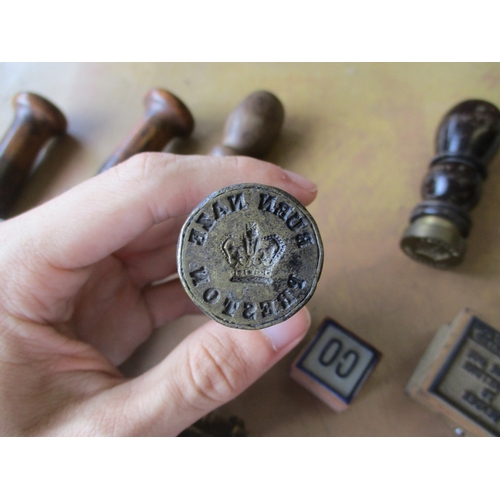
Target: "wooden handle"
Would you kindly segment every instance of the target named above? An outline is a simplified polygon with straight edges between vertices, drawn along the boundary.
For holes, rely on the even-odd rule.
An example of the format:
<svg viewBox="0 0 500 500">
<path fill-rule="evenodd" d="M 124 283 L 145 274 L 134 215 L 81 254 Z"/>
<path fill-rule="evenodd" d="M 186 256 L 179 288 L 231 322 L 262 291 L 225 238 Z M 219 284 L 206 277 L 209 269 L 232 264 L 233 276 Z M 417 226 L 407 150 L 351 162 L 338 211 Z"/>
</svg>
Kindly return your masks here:
<svg viewBox="0 0 500 500">
<path fill-rule="evenodd" d="M 258 91 L 247 96 L 229 116 L 226 122 L 222 144 L 212 149 L 209 155 L 216 156 L 242 155 L 260 158 L 268 152 L 275 142 L 281 130 L 284 119 L 284 107 L 278 98 L 272 93 L 265 91 Z"/>
<path fill-rule="evenodd" d="M 122 144 L 106 162 L 101 168 L 98 173 L 105 171 L 119 163 L 140 152 L 153 152 L 162 151 L 169 141 L 176 137 L 185 137 L 190 135 L 194 128 L 194 119 L 186 105 L 178 98 L 166 90 L 158 89 L 152 89 L 145 97 L 145 115 Z"/>
<path fill-rule="evenodd" d="M 453 161 L 469 164 L 477 169 L 482 176 L 486 178 L 486 167 L 500 146 L 500 110 L 491 103 L 481 100 L 469 100 L 461 103 L 452 108 L 443 118 L 438 128 L 436 136 L 436 156 L 431 164 Z"/>
<path fill-rule="evenodd" d="M 413 219 L 426 215 L 439 215 L 453 222 L 460 230 L 463 236 L 467 238 L 471 223 L 468 211 L 475 207 L 480 198 L 482 183 L 487 176 L 488 164 L 496 153 L 500 145 L 500 110 L 491 103 L 480 100 L 469 100 L 456 105 L 443 118 L 436 133 L 436 156 L 431 162 L 429 170 L 423 181 L 421 192 L 424 201 L 413 215 Z"/>
<path fill-rule="evenodd" d="M 64 115 L 56 106 L 46 99 L 33 93 L 22 92 L 14 96 L 13 103 L 15 110 L 15 116 L 14 120 L 0 144 L 0 217 L 5 218 L 13 205 L 34 164 L 36 159 L 44 145 L 55 136 L 65 134 L 67 126 L 67 121 Z"/>
<path fill-rule="evenodd" d="M 487 176 L 487 166 L 500 147 L 500 110 L 491 103 L 481 100 L 467 100 L 453 107 L 441 120 L 436 136 L 436 154 L 423 181 L 421 191 L 423 201 L 416 206 L 410 215 L 410 224 L 401 241 L 401 248 L 412 258 L 435 267 L 445 268 L 457 265 L 461 262 L 465 253 L 466 243 L 472 224 L 472 220 L 469 213 L 479 201 L 483 182 Z"/>
</svg>

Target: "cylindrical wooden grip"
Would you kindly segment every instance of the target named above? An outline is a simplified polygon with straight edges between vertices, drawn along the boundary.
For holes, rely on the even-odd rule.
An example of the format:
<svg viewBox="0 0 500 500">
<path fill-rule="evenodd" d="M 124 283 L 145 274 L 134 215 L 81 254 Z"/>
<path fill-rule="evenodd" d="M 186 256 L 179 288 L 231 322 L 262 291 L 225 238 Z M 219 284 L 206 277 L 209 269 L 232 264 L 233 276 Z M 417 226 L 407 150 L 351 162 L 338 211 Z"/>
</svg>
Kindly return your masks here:
<svg viewBox="0 0 500 500">
<path fill-rule="evenodd" d="M 469 100 L 461 103 L 452 108 L 443 118 L 438 128 L 436 139 L 436 156 L 432 162 L 432 165 L 446 161 L 462 162 L 479 170 L 483 177 L 486 177 L 486 167 L 498 149 L 500 138 L 500 112 L 496 106 L 484 100 Z"/>
<path fill-rule="evenodd" d="M 450 267 L 461 262 L 465 251 L 465 241 L 469 234 L 472 222 L 469 212 L 479 202 L 482 183 L 487 176 L 487 167 L 500 145 L 500 110 L 491 103 L 481 100 L 467 100 L 455 106 L 443 117 L 436 134 L 436 154 L 423 181 L 421 192 L 423 201 L 414 208 L 410 217 L 410 224 L 401 242 L 402 249 L 412 258 L 436 267 Z"/>
<path fill-rule="evenodd" d="M 275 142 L 281 130 L 284 119 L 284 107 L 278 98 L 272 93 L 265 91 L 257 91 L 246 97 L 232 112 L 226 121 L 222 144 L 213 148 L 210 154 L 214 156 L 242 155 L 260 158 L 268 152 Z"/>
<path fill-rule="evenodd" d="M 53 137 L 65 133 L 67 126 L 66 118 L 56 106 L 43 97 L 32 93 L 22 92 L 13 97 L 13 103 L 15 110 L 15 116 L 14 120 L 0 144 L 0 217 L 5 218 L 13 205 L 34 164 L 36 159 L 44 145 Z"/>
<path fill-rule="evenodd" d="M 159 152 L 175 137 L 185 137 L 191 134 L 194 127 L 194 119 L 188 108 L 181 100 L 171 93 L 161 89 L 152 89 L 145 97 L 145 114 L 141 120 L 126 139 L 100 169 L 99 174 L 134 155 L 143 152 Z"/>
<path fill-rule="evenodd" d="M 456 105 L 443 118 L 436 133 L 436 155 L 431 162 L 429 170 L 422 183 L 421 195 L 424 200 L 414 212 L 412 220 L 427 215 L 437 215 L 447 219 L 458 227 L 463 237 L 467 237 L 471 224 L 469 212 L 479 202 L 482 182 L 487 176 L 487 166 L 500 145 L 500 111 L 491 103 L 480 100 L 469 100 Z"/>
</svg>

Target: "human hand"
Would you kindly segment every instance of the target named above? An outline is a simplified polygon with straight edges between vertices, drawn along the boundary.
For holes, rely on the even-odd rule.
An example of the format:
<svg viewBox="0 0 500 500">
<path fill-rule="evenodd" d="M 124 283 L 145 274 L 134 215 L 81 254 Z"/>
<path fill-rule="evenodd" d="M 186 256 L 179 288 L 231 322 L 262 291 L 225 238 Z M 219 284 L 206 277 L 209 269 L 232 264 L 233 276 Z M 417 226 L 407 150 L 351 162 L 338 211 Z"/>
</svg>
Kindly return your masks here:
<svg viewBox="0 0 500 500">
<path fill-rule="evenodd" d="M 235 397 L 293 348 L 304 336 L 311 322 L 306 307 L 285 322 L 261 331 L 234 330 L 210 321 L 184 339 L 160 364 L 135 379 L 126 380 L 117 368 L 151 333 L 153 329 L 185 314 L 199 312 L 176 279 L 158 284 L 153 284 L 176 272 L 176 242 L 181 225 L 192 209 L 209 194 L 227 185 L 250 182 L 272 185 L 288 192 L 306 205 L 316 197 L 316 187 L 304 178 L 262 161 L 240 157 L 218 158 L 145 153 L 79 185 L 44 205 L 0 224 L 0 435 L 176 435 L 202 416 Z"/>
</svg>

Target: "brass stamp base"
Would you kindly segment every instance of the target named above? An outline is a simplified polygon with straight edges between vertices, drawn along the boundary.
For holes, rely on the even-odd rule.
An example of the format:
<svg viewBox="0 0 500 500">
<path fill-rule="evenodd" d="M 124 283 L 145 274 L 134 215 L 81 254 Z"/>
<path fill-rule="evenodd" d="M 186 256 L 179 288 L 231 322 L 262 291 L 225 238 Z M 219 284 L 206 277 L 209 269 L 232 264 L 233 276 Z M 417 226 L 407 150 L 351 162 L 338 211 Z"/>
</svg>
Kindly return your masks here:
<svg viewBox="0 0 500 500">
<path fill-rule="evenodd" d="M 408 256 L 417 261 L 438 268 L 446 268 L 458 265 L 462 260 L 466 249 L 465 241 L 454 224 L 446 219 L 436 216 L 425 216 L 417 219 L 408 227 L 403 236 L 400 243 L 401 248 Z"/>
</svg>

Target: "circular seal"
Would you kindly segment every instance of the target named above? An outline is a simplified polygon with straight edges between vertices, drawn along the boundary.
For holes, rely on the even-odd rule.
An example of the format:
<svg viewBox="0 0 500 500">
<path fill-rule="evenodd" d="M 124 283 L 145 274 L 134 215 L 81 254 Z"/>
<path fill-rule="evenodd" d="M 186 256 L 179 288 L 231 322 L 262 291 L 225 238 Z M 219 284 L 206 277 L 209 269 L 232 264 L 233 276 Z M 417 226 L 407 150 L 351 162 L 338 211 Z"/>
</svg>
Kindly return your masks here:
<svg viewBox="0 0 500 500">
<path fill-rule="evenodd" d="M 457 227 L 450 221 L 441 217 L 433 216 L 425 216 L 414 220 L 410 226 L 406 230 L 400 243 L 401 248 L 408 256 L 417 261 L 438 268 L 448 268 L 457 265 L 462 261 L 465 251 L 465 240 L 461 235 Z"/>
<path fill-rule="evenodd" d="M 429 237 L 421 238 L 409 236 L 402 245 L 402 248 L 405 253 L 416 261 L 438 268 L 447 268 L 459 264 L 462 260 L 462 254 L 442 240 Z"/>
<path fill-rule="evenodd" d="M 178 271 L 182 283 L 191 299 L 210 317 L 226 326 L 243 329 L 258 329 L 276 324 L 289 318 L 308 302 L 315 290 L 323 265 L 323 249 L 320 235 L 314 220 L 300 202 L 286 192 L 273 187 L 256 184 L 238 184 L 221 189 L 208 197 L 190 214 L 180 233 L 177 254 Z"/>
</svg>

